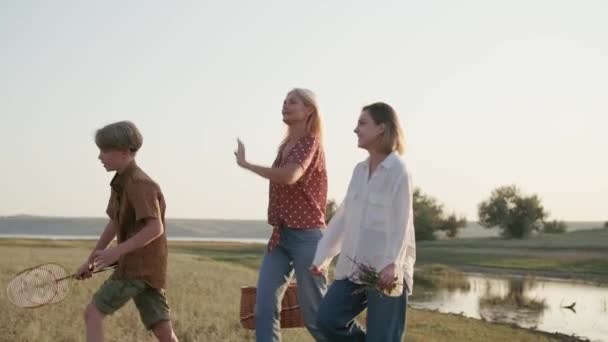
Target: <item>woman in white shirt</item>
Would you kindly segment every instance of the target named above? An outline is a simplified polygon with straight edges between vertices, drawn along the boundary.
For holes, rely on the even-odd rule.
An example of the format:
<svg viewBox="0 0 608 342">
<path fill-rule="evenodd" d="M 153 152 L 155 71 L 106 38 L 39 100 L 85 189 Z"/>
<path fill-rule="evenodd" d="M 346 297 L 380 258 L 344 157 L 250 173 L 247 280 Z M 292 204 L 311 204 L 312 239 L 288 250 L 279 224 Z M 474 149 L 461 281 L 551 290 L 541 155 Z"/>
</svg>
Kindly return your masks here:
<svg viewBox="0 0 608 342">
<path fill-rule="evenodd" d="M 413 269 L 415 261 L 415 235 L 413 221 L 412 198 L 413 188 L 410 175 L 405 163 L 399 156 L 404 150 L 404 137 L 396 112 L 386 103 L 374 103 L 363 108 L 355 132 L 358 137 L 358 146 L 369 152 L 369 157 L 356 165 L 344 200 L 330 222 L 326 232 L 318 245 L 310 271 L 319 276 L 324 276 L 331 261 L 336 255 L 340 254 L 335 271 L 335 279 L 322 302 L 317 315 L 317 326 L 333 341 L 402 341 L 405 329 L 407 298 L 413 286 Z M 372 267 L 379 272 L 378 287 L 383 290 L 365 289 L 358 279 L 358 264 L 364 264 Z M 354 318 L 367 307 L 367 332 L 358 325 Z"/>
</svg>

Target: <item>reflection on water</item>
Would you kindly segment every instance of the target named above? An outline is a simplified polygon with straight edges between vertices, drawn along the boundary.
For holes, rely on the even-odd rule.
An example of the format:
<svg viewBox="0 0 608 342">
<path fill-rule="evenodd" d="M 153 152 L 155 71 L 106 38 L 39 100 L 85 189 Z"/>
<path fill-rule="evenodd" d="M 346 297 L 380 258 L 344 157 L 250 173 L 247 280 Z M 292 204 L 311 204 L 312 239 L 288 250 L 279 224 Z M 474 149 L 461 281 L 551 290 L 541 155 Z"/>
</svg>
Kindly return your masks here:
<svg viewBox="0 0 608 342">
<path fill-rule="evenodd" d="M 608 341 L 608 288 L 604 287 L 554 280 L 534 278 L 513 278 L 489 277 L 481 275 L 468 275 L 469 288 L 435 288 L 416 286 L 410 301 L 411 306 L 438 310 L 442 312 L 460 313 L 468 317 L 481 318 L 491 321 L 517 324 L 524 327 L 585 337 L 595 341 Z"/>
<path fill-rule="evenodd" d="M 506 293 L 500 290 L 494 290 L 490 281 L 486 281 L 486 286 L 485 293 L 479 300 L 479 315 L 487 320 L 513 323 L 525 326 L 537 326 L 543 313 L 547 308 L 546 299 L 531 298 L 526 294 L 539 284 L 535 279 L 515 278 L 507 279 L 508 285 Z"/>
</svg>

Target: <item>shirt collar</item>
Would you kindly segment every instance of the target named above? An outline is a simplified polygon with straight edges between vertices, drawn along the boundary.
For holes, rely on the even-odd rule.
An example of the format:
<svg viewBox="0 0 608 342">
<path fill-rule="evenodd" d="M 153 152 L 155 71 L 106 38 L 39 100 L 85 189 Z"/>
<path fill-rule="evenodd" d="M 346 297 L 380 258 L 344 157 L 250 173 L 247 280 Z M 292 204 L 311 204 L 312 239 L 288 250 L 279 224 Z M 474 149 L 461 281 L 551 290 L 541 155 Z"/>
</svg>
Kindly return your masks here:
<svg viewBox="0 0 608 342">
<path fill-rule="evenodd" d="M 390 169 L 397 161 L 399 158 L 396 152 L 392 151 L 379 165 L 379 166 L 386 169 Z M 369 160 L 369 156 L 364 162 L 366 166 L 369 166 L 370 161 Z"/>
<path fill-rule="evenodd" d="M 132 160 L 125 168 L 121 173 L 117 172 L 116 173 L 110 183 L 111 188 L 115 191 L 117 192 L 121 192 L 127 179 L 130 177 L 137 168 L 137 164 L 133 161 Z"/>
</svg>

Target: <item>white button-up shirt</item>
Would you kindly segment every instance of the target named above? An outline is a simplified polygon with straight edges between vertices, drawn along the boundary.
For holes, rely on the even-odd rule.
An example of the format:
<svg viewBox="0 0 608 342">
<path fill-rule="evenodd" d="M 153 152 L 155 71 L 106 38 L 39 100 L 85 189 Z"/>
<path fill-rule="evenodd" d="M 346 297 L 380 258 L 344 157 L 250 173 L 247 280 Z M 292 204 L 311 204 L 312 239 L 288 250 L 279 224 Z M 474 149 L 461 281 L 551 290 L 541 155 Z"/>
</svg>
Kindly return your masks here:
<svg viewBox="0 0 608 342">
<path fill-rule="evenodd" d="M 357 272 L 357 268 L 353 261 L 370 265 L 379 272 L 391 263 L 395 263 L 398 284 L 406 283 L 410 295 L 413 288 L 413 273 L 416 256 L 412 201 L 413 188 L 410 174 L 403 159 L 394 152 L 387 156 L 369 177 L 369 159 L 357 164 L 353 172 L 346 197 L 333 216 L 323 237 L 318 244 L 313 264 L 318 267 L 326 268 L 336 255 L 340 254 L 334 275 L 336 279 L 352 278 Z"/>
</svg>

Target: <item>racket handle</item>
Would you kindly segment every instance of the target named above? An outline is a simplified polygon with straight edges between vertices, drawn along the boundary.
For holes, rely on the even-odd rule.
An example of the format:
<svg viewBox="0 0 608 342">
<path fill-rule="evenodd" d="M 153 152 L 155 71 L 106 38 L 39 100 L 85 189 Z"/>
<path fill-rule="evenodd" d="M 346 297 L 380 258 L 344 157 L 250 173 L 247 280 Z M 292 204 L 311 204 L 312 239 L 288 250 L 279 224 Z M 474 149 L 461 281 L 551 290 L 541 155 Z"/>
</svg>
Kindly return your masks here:
<svg viewBox="0 0 608 342">
<path fill-rule="evenodd" d="M 118 267 L 118 263 L 115 263 L 107 267 L 105 267 L 101 269 L 92 270 L 92 272 L 93 274 L 102 272 L 114 269 Z M 56 280 L 56 282 L 57 282 L 71 278 L 76 278 L 77 276 L 77 274 L 73 274 Z"/>
<path fill-rule="evenodd" d="M 93 274 L 102 272 L 114 269 L 118 267 L 118 263 L 115 263 L 111 265 L 103 268 L 101 269 L 96 269 L 92 271 Z"/>
</svg>

